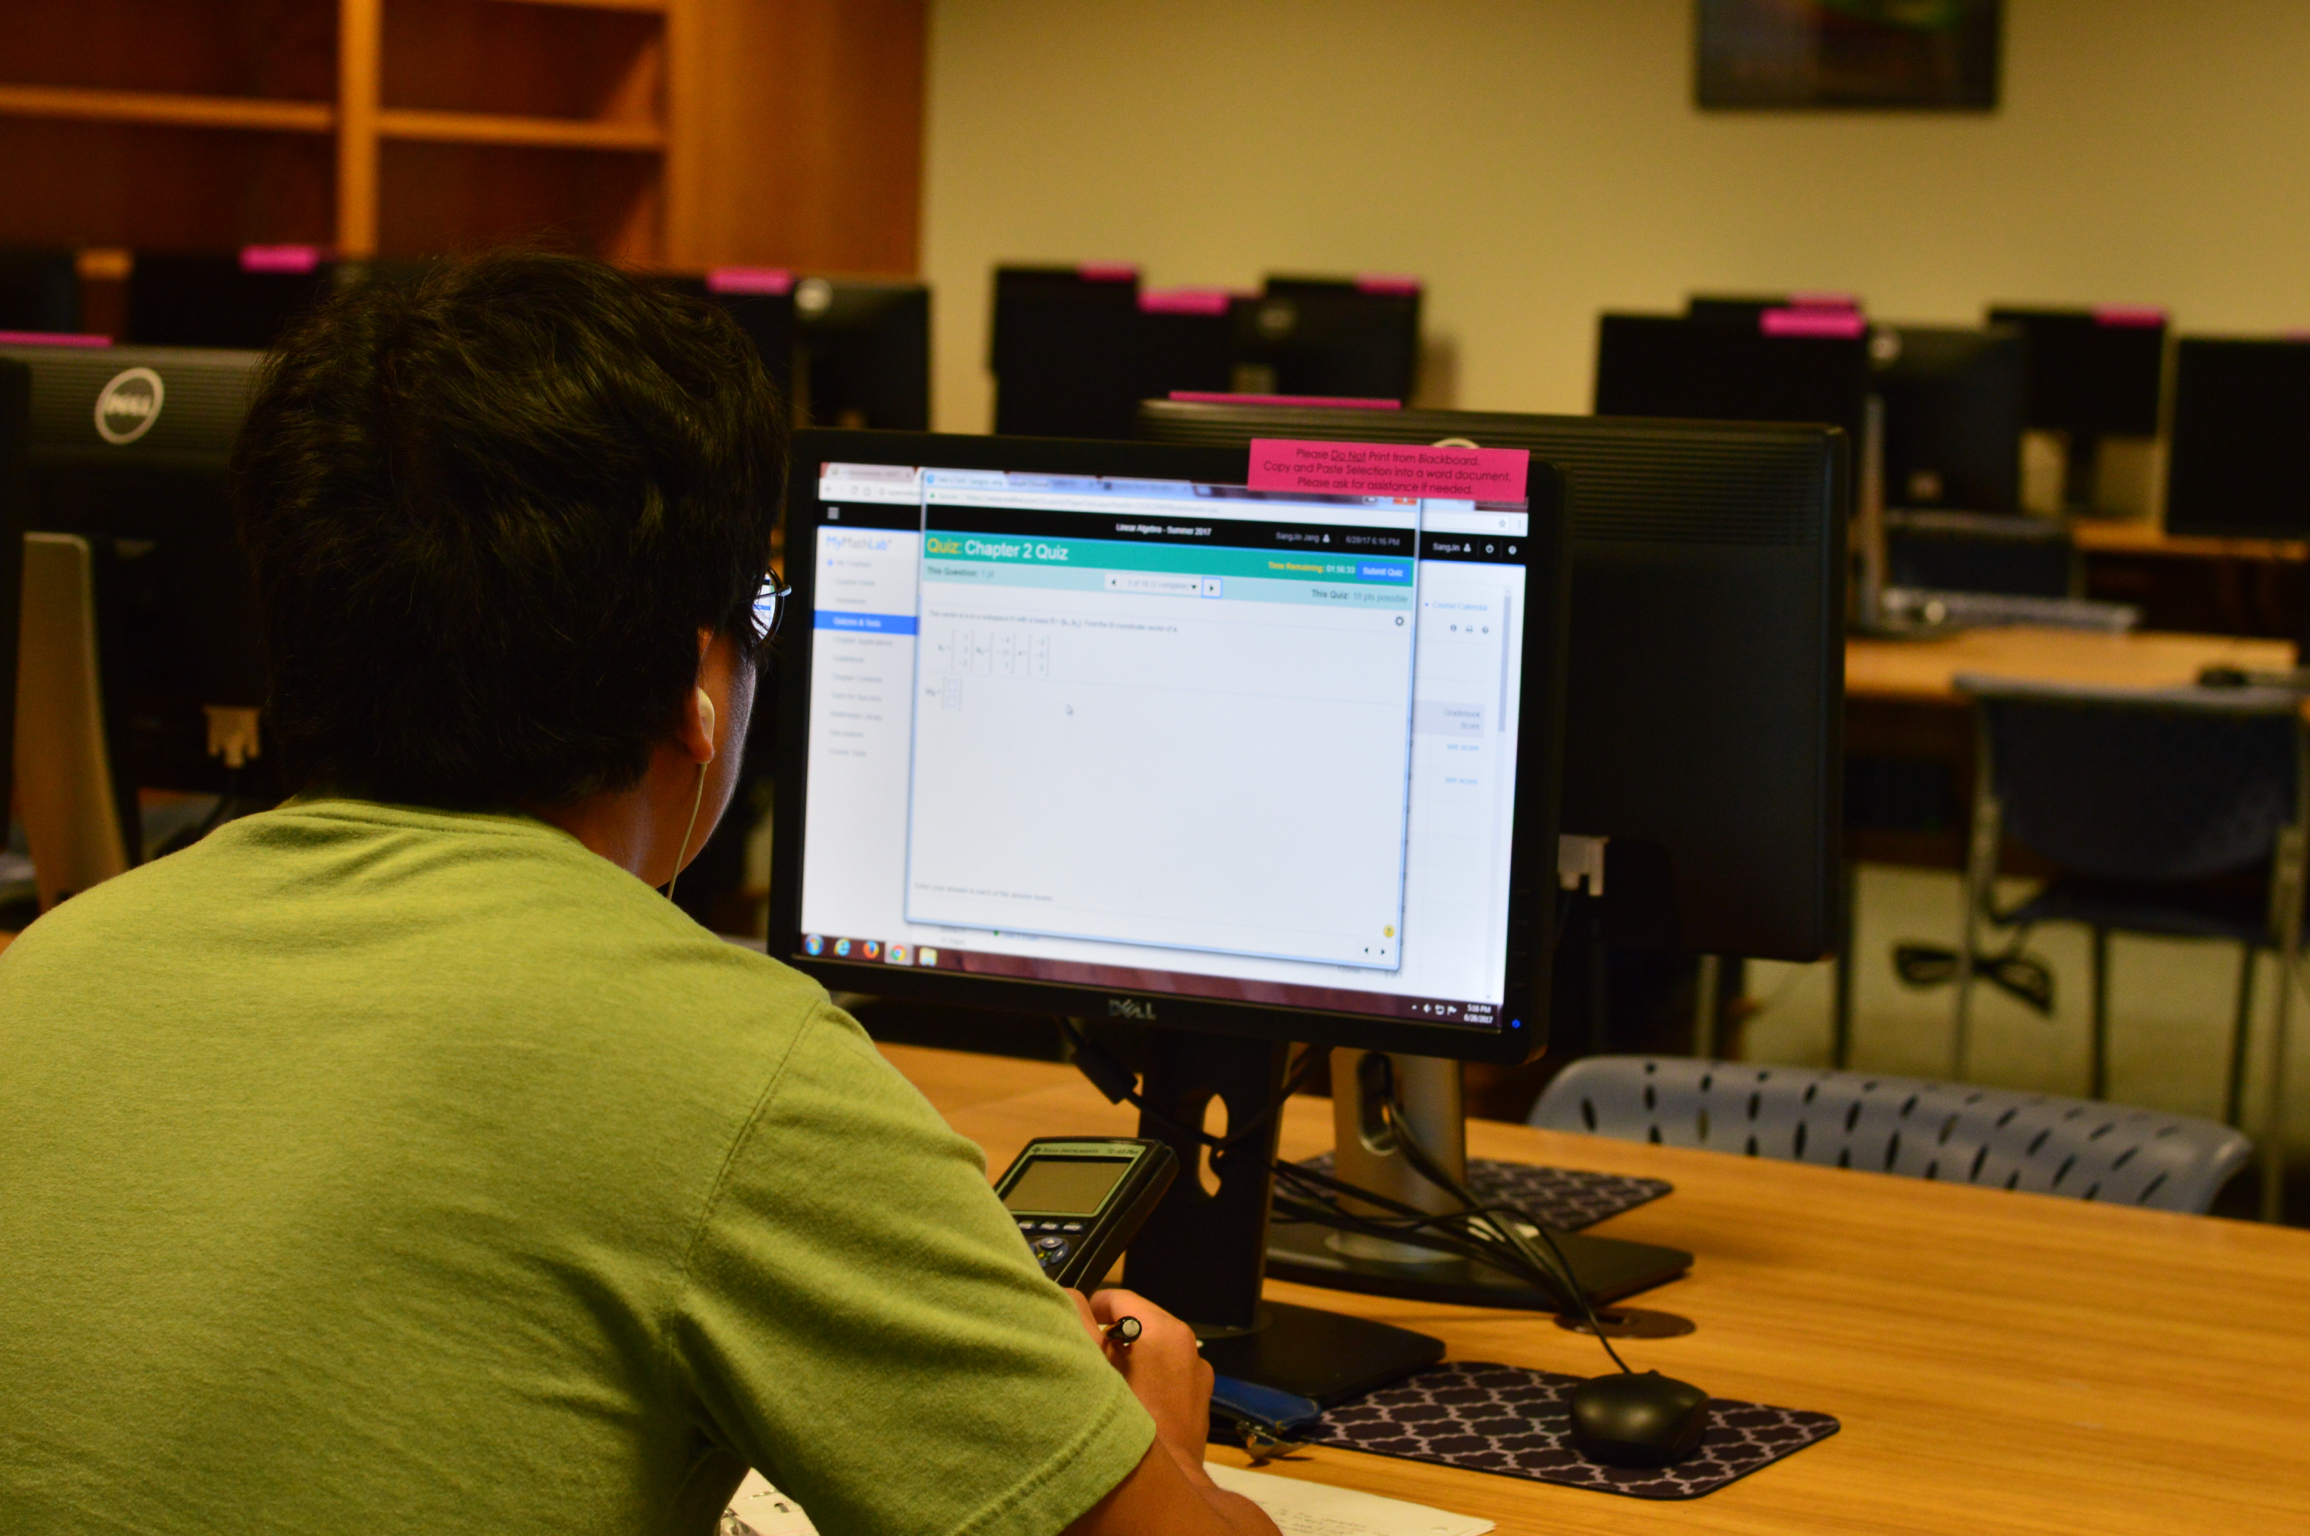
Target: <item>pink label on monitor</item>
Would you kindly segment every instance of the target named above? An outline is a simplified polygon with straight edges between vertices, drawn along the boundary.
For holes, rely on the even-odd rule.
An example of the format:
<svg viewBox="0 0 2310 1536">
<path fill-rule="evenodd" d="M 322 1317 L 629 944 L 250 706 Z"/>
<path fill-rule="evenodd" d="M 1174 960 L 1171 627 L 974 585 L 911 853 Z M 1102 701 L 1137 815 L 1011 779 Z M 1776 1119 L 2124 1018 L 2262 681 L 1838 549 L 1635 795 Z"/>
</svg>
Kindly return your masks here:
<svg viewBox="0 0 2310 1536">
<path fill-rule="evenodd" d="M 1501 502 L 1525 499 L 1530 455 L 1528 450 L 1439 447 L 1426 445 L 1256 439 L 1251 444 L 1249 482 L 1251 489 L 1307 493 L 1448 498 Z"/>
<path fill-rule="evenodd" d="M 0 331 L 0 345 L 22 345 L 90 348 L 108 347 L 114 344 L 111 337 L 99 334 L 14 331 Z"/>
<path fill-rule="evenodd" d="M 1226 313 L 1232 297 L 1226 290 L 1207 288 L 1181 288 L 1166 290 L 1146 290 L 1139 295 L 1138 303 L 1140 310 L 1152 313 L 1215 315 Z"/>
<path fill-rule="evenodd" d="M 1358 275 L 1355 285 L 1361 292 L 1386 295 L 1418 295 L 1421 291 L 1421 282 L 1417 277 L 1381 274 Z"/>
<path fill-rule="evenodd" d="M 708 292 L 718 294 L 784 296 L 794 287 L 794 275 L 787 269 L 766 267 L 729 266 L 712 269 L 706 274 L 705 283 Z"/>
<path fill-rule="evenodd" d="M 1807 337 L 1856 338 L 1864 334 L 1865 322 L 1859 314 L 1850 310 L 1778 308 L 1762 311 L 1759 321 L 1762 334 L 1779 337 Z"/>
<path fill-rule="evenodd" d="M 1857 296 L 1849 293 L 1825 292 L 1792 293 L 1789 298 L 1789 306 L 1800 310 L 1825 310 L 1860 311 L 1862 306 Z"/>
<path fill-rule="evenodd" d="M 239 260 L 243 272 L 270 274 L 308 274 L 318 269 L 322 254 L 319 247 L 307 245 L 252 245 L 241 248 Z"/>
<path fill-rule="evenodd" d="M 1136 283 L 1139 275 L 1137 266 L 1126 263 L 1082 263 L 1075 269 L 1080 280 L 1091 282 L 1115 282 Z"/>
<path fill-rule="evenodd" d="M 1401 410 L 1402 402 L 1393 399 L 1374 397 L 1339 397 L 1191 391 L 1171 391 L 1167 398 L 1173 402 L 1193 404 L 1296 407 L 1379 410 Z"/>
<path fill-rule="evenodd" d="M 2096 307 L 2093 311 L 2094 320 L 2100 325 L 2115 327 L 2152 328 L 2162 327 L 2168 323 L 2168 313 L 2161 307 L 2112 305 Z"/>
</svg>

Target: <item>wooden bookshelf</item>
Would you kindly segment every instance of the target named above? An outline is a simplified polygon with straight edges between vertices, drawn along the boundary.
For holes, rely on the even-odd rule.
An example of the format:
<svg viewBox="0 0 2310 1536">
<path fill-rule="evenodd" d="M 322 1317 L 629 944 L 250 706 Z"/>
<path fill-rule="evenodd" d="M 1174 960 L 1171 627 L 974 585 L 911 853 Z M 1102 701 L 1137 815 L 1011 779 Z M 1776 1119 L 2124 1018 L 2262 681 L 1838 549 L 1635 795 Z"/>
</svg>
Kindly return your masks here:
<svg viewBox="0 0 2310 1536">
<path fill-rule="evenodd" d="M 925 0 L 74 0 L 68 5 L 0 5 L 0 243 L 214 250 L 252 243 L 314 243 L 348 254 L 419 255 L 538 238 L 642 265 L 772 264 L 908 274 L 916 266 Z"/>
</svg>

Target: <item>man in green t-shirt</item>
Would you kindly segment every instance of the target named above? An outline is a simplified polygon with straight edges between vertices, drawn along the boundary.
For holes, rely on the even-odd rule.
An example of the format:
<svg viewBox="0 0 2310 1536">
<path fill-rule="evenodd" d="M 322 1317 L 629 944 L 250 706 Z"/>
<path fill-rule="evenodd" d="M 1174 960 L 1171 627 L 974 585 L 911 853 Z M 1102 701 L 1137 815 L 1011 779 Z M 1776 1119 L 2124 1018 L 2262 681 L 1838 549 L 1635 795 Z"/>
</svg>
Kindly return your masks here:
<svg viewBox="0 0 2310 1536">
<path fill-rule="evenodd" d="M 1083 1303 L 1043 1279 L 987 1185 L 981 1161 L 811 982 L 709 935 L 656 892 L 694 854 L 727 805 L 778 600 L 766 564 L 785 456 L 776 403 L 749 344 L 724 315 L 574 258 L 511 255 L 345 293 L 302 325 L 265 376 L 236 452 L 237 491 L 271 658 L 270 742 L 300 795 L 59 906 L 0 956 L 0 1532 L 705 1534 L 751 1464 L 835 1533 L 1273 1533 L 1255 1506 L 1213 1488 L 1201 1465 L 1210 1378 L 1184 1326 L 1122 1292 Z M 1147 1329 L 1110 1360 L 1088 1324 L 1126 1307 Z"/>
</svg>

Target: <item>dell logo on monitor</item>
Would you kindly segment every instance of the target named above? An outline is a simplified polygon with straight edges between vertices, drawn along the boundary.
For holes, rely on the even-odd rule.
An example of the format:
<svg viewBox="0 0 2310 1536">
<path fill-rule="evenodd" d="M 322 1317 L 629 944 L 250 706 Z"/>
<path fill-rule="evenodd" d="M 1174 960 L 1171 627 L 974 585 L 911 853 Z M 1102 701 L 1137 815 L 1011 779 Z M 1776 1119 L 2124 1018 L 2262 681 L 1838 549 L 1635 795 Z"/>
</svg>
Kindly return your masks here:
<svg viewBox="0 0 2310 1536">
<path fill-rule="evenodd" d="M 160 413 L 165 395 L 163 380 L 149 367 L 135 367 L 120 372 L 107 383 L 96 400 L 93 419 L 99 435 L 114 446 L 133 443 L 151 430 Z"/>
<path fill-rule="evenodd" d="M 1108 998 L 1107 1009 L 1109 1017 L 1148 1022 L 1153 1022 L 1158 1018 L 1152 1002 L 1125 998 Z"/>
</svg>

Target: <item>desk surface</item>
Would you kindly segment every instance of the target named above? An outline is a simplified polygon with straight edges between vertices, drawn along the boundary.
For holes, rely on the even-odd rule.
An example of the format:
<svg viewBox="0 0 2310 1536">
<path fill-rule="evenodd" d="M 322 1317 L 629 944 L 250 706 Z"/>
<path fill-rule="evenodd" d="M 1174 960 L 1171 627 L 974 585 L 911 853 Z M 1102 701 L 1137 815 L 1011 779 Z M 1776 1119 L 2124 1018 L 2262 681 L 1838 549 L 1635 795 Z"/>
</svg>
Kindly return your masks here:
<svg viewBox="0 0 2310 1536">
<path fill-rule="evenodd" d="M 2110 554 L 2301 563 L 2310 559 L 2310 543 L 2298 540 L 2231 538 L 2170 534 L 2153 522 L 2074 518 L 2069 525 L 2076 548 L 2088 554 Z"/>
<path fill-rule="evenodd" d="M 1601 1233 L 1682 1246 L 1699 1255 L 1691 1275 L 1640 1299 L 1696 1321 L 1693 1335 L 1630 1345 L 1631 1363 L 1693 1380 L 1716 1394 L 1835 1414 L 1841 1434 L 1699 1501 L 1660 1504 L 1319 1447 L 1262 1470 L 1358 1487 L 1495 1520 L 1503 1533 L 1935 1533 L 2123 1536 L 2310 1530 L 2310 1232 L 1596 1139 L 1477 1120 L 1468 1133 L 1473 1154 L 1670 1179 L 1675 1193 L 1601 1225 Z M 1131 1134 L 1134 1121 L 1061 1066 L 887 1046 L 887 1055 L 1000 1170 L 1037 1134 Z M 1444 1336 L 1451 1355 L 1592 1375 L 1604 1363 L 1594 1344 L 1531 1315 L 1406 1302 L 1271 1283 L 1271 1295 L 1383 1319 Z M 1302 1158 L 1330 1145 L 1329 1103 L 1300 1099 L 1285 1114 L 1284 1153 Z"/>
<path fill-rule="evenodd" d="M 2157 632 L 2112 635 L 2080 630 L 2015 626 L 1969 630 L 1932 638 L 1905 640 L 1853 637 L 1846 644 L 1846 689 L 1848 697 L 1958 703 L 1952 679 L 1961 673 L 2105 686 L 2164 687 L 2191 684 L 2204 666 L 2222 664 L 2249 670 L 2281 670 L 2294 665 L 2294 647 L 2287 641 Z"/>
</svg>

